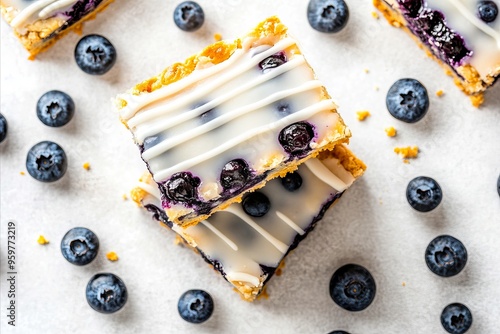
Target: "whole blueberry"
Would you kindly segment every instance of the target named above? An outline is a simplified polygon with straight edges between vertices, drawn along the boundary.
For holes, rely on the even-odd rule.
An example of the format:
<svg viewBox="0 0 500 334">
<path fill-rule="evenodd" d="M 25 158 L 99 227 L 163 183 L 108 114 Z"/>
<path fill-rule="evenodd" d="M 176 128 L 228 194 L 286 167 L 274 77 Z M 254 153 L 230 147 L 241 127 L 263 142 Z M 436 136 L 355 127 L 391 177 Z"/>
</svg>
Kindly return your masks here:
<svg viewBox="0 0 500 334">
<path fill-rule="evenodd" d="M 442 199 L 442 192 L 441 188 L 437 182 L 433 179 L 429 177 L 421 176 L 415 178 L 410 181 L 407 187 L 406 192 L 406 196 L 409 204 L 416 210 L 422 212 L 428 212 L 434 210 L 440 203 Z"/>
<path fill-rule="evenodd" d="M 251 193 L 246 194 L 243 198 L 242 203 L 243 210 L 249 215 L 253 217 L 261 217 L 265 215 L 269 211 L 271 204 L 269 198 L 261 192 L 256 191 Z"/>
<path fill-rule="evenodd" d="M 264 73 L 268 72 L 270 69 L 278 67 L 284 64 L 287 60 L 286 56 L 284 52 L 279 52 L 264 59 L 259 63 L 259 67 L 262 71 Z"/>
<path fill-rule="evenodd" d="M 164 186 L 166 190 L 166 196 L 171 200 L 179 202 L 184 202 L 189 203 L 197 199 L 197 188 L 201 182 L 198 177 L 194 177 L 191 173 L 187 172 L 180 172 L 175 174 L 166 182 Z"/>
<path fill-rule="evenodd" d="M 186 321 L 192 323 L 202 323 L 208 320 L 212 314 L 214 309 L 214 303 L 212 297 L 206 292 L 202 290 L 193 289 L 187 291 L 180 296 L 178 303 L 178 311 L 181 317 Z"/>
<path fill-rule="evenodd" d="M 434 274 L 444 277 L 450 277 L 456 275 L 462 271 L 467 262 L 467 251 L 464 245 L 457 239 L 448 235 L 441 235 L 432 240 L 427 247 L 425 253 L 425 260 L 428 267 Z"/>
<path fill-rule="evenodd" d="M 93 261 L 97 256 L 99 248 L 99 241 L 95 233 L 86 228 L 80 227 L 75 227 L 68 231 L 63 238 L 60 246 L 62 254 L 70 263 L 81 266 L 86 265 Z"/>
<path fill-rule="evenodd" d="M 360 265 L 352 264 L 347 264 L 336 270 L 331 279 L 329 289 L 330 295 L 334 302 L 341 307 L 349 311 L 361 311 L 368 307 L 372 302 L 376 293 L 376 285 L 372 276 L 368 270 Z"/>
<path fill-rule="evenodd" d="M 498 7 L 494 1 L 486 0 L 488 1 L 479 1 L 477 5 L 477 14 L 480 19 L 487 23 L 489 23 L 494 22 L 498 15 Z"/>
<path fill-rule="evenodd" d="M 127 289 L 123 281 L 117 276 L 111 273 L 98 273 L 91 278 L 86 287 L 86 297 L 89 304 L 93 309 L 99 312 L 108 314 L 116 312 L 122 308 L 126 303 L 128 295 Z"/>
<path fill-rule="evenodd" d="M 389 112 L 396 119 L 409 123 L 415 123 L 424 117 L 428 110 L 429 106 L 429 100 L 426 88 L 417 80 L 409 78 L 397 80 L 390 88 L 386 97 L 386 105 Z"/>
<path fill-rule="evenodd" d="M 173 15 L 174 23 L 182 30 L 188 32 L 196 31 L 203 25 L 205 16 L 203 10 L 199 4 L 193 1 L 184 1 L 177 6 L 174 11 Z"/>
<path fill-rule="evenodd" d="M 497 191 L 500 197 L 500 174 L 497 181 Z"/>
<path fill-rule="evenodd" d="M 452 303 L 444 308 L 441 315 L 441 323 L 447 332 L 453 334 L 462 334 L 467 332 L 471 326 L 473 320 L 472 315 L 469 309 L 464 305 L 460 303 Z"/>
<path fill-rule="evenodd" d="M 310 143 L 314 136 L 314 131 L 313 126 L 306 122 L 299 122 L 290 125 L 281 130 L 278 137 L 279 142 L 285 151 L 290 154 L 298 156 L 302 155 L 310 150 Z"/>
<path fill-rule="evenodd" d="M 220 175 L 220 182 L 224 190 L 236 190 L 240 189 L 245 186 L 249 178 L 251 173 L 248 164 L 245 160 L 241 159 L 235 159 L 226 163 L 223 168 Z"/>
<path fill-rule="evenodd" d="M 66 93 L 56 90 L 52 90 L 42 95 L 38 101 L 36 109 L 38 118 L 46 125 L 52 127 L 60 127 L 66 125 L 73 117 L 75 109 L 75 104 L 71 97 Z"/>
<path fill-rule="evenodd" d="M 109 71 L 112 68 L 116 61 L 117 55 L 115 48 L 108 39 L 100 35 L 92 34 L 83 37 L 77 44 L 75 48 L 74 54 L 77 65 L 87 74 L 96 75 L 102 75 Z"/>
<path fill-rule="evenodd" d="M 5 140 L 8 130 L 8 124 L 6 119 L 0 112 L 0 143 Z"/>
<path fill-rule="evenodd" d="M 318 31 L 326 33 L 336 33 L 342 30 L 347 24 L 349 17 L 349 10 L 347 5 L 344 0 L 310 0 L 307 11 L 308 21 L 312 28 Z"/>
<path fill-rule="evenodd" d="M 36 179 L 43 182 L 53 182 L 58 180 L 63 177 L 67 169 L 67 159 L 64 150 L 56 143 L 49 141 L 42 141 L 31 148 L 27 154 L 26 163 L 26 167 L 29 174 Z"/>
<path fill-rule="evenodd" d="M 299 173 L 295 171 L 296 172 L 287 173 L 282 179 L 281 177 L 281 182 L 284 188 L 288 191 L 293 192 L 299 189 L 302 185 L 303 180 Z"/>
<path fill-rule="evenodd" d="M 348 332 L 341 330 L 336 330 L 334 331 L 333 331 L 327 334 L 349 334 Z"/>
</svg>

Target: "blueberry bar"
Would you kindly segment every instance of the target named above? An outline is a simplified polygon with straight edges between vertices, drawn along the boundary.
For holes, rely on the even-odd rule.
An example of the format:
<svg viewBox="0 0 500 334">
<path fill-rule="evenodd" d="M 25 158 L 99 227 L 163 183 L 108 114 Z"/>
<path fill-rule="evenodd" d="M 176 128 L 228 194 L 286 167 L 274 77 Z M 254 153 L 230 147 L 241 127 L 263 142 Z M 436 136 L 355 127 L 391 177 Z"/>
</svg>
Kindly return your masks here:
<svg viewBox="0 0 500 334">
<path fill-rule="evenodd" d="M 297 41 L 287 34 L 287 28 L 274 16 L 262 22 L 250 33 L 234 41 L 216 42 L 182 63 L 176 63 L 168 67 L 160 74 L 137 85 L 127 93 L 118 96 L 116 102 L 122 122 L 130 129 L 150 172 L 158 185 L 166 214 L 173 223 L 186 226 L 195 224 L 232 203 L 240 201 L 243 194 L 261 187 L 269 180 L 294 170 L 301 163 L 338 143 L 347 142 L 350 134 L 336 110 L 336 106 L 298 48 Z"/>
<path fill-rule="evenodd" d="M 107 7 L 113 0 L 0 0 L 0 7 L 2 15 L 7 22 L 13 29 L 15 34 L 30 54 L 30 59 L 34 59 L 37 54 L 44 51 L 51 46 L 58 39 L 71 30 L 80 30 L 82 22 L 94 18 L 97 12 L 101 11 Z"/>
<path fill-rule="evenodd" d="M 401 27 L 413 36 L 422 47 L 431 55 L 441 63 L 454 78 L 456 83 L 464 92 L 470 96 L 474 105 L 479 106 L 483 101 L 483 95 L 487 88 L 493 85 L 500 75 L 500 18 L 498 14 L 499 0 L 373 0 L 374 4 L 384 15 L 393 26 Z"/>
<path fill-rule="evenodd" d="M 148 173 L 132 192 L 132 199 L 152 213 L 154 218 L 177 233 L 185 243 L 194 249 L 243 295 L 244 300 L 252 301 L 262 292 L 266 284 L 276 271 L 287 254 L 299 244 L 315 226 L 329 208 L 357 178 L 361 176 L 367 167 L 343 145 L 339 145 L 329 152 L 322 152 L 318 158 L 313 158 L 300 165 L 296 171 L 289 173 L 282 178 L 277 178 L 270 181 L 262 188 L 255 192 L 245 194 L 242 203 L 234 203 L 223 211 L 216 212 L 208 219 L 185 229 L 169 221 L 161 205 L 161 195 Z"/>
</svg>

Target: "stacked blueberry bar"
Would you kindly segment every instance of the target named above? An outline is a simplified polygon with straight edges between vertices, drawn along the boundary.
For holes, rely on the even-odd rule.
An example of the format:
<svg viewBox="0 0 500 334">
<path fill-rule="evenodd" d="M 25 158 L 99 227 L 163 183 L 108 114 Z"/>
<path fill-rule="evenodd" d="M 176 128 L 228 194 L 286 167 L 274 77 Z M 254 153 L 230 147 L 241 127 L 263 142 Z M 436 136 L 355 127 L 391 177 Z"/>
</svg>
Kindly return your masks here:
<svg viewBox="0 0 500 334">
<path fill-rule="evenodd" d="M 122 121 L 131 132 L 145 162 L 160 190 L 163 208 L 170 221 L 185 227 L 196 224 L 233 203 L 241 201 L 243 194 L 260 188 L 269 180 L 285 175 L 307 160 L 349 139 L 350 132 L 336 110 L 336 106 L 298 48 L 296 40 L 289 36 L 286 27 L 274 16 L 262 22 L 248 34 L 231 42 L 221 41 L 211 45 L 198 54 L 168 67 L 160 74 L 137 85 L 128 92 L 118 96 L 116 102 Z"/>
<path fill-rule="evenodd" d="M 443 65 L 455 79 L 455 83 L 467 94 L 471 97 L 473 104 L 477 106 L 483 102 L 483 95 L 486 90 L 493 85 L 500 75 L 500 18 L 498 14 L 499 0 L 373 0 L 374 4 L 384 15 L 389 22 L 394 26 L 403 28 L 412 35 L 423 48 Z"/>
<path fill-rule="evenodd" d="M 113 0 L 0 0 L 0 8 L 3 16 L 23 45 L 30 54 L 31 60 L 39 53 L 46 50 L 58 39 L 69 31 L 81 29 L 81 23 L 95 17 L 96 13 L 106 8 Z"/>
<path fill-rule="evenodd" d="M 226 210 L 214 213 L 211 217 L 197 224 L 184 228 L 172 223 L 166 215 L 161 205 L 161 194 L 149 173 L 145 174 L 132 192 L 132 199 L 152 213 L 154 218 L 178 234 L 187 245 L 195 250 L 229 282 L 235 287 L 245 300 L 252 301 L 262 292 L 266 284 L 280 266 L 286 255 L 297 246 L 316 225 L 326 211 L 365 170 L 365 165 L 358 159 L 343 145 L 337 145 L 333 150 L 321 153 L 318 158 L 311 159 L 300 165 L 296 171 L 288 173 L 284 177 L 271 180 L 262 189 L 243 195 L 243 202 L 230 205 Z"/>
</svg>

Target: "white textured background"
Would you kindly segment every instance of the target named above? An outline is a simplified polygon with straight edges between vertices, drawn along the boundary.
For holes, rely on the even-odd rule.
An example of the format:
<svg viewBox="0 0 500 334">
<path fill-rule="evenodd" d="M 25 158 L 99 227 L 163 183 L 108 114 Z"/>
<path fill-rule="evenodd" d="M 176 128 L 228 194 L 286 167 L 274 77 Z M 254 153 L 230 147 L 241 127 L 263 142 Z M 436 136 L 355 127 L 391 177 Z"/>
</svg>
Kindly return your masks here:
<svg viewBox="0 0 500 334">
<path fill-rule="evenodd" d="M 469 333 L 497 333 L 500 310 L 500 200 L 495 187 L 500 170 L 500 85 L 489 91 L 484 108 L 475 109 L 435 62 L 427 58 L 404 33 L 371 16 L 371 0 L 349 0 L 351 15 L 347 28 L 336 36 L 315 32 L 306 21 L 307 1 L 199 1 L 207 15 L 204 27 L 196 33 L 184 33 L 173 24 L 172 13 L 177 1 L 153 0 L 117 0 L 110 8 L 84 27 L 84 33 L 99 33 L 109 38 L 118 50 L 116 67 L 102 77 L 88 76 L 77 67 L 72 55 L 79 36 L 70 34 L 32 63 L 5 23 L 1 22 L 1 111 L 9 122 L 8 140 L 1 144 L 1 300 L 0 321 L 2 333 L 322 333 L 341 328 L 353 334 L 418 333 L 444 333 L 439 319 L 442 309 L 451 302 L 464 302 L 471 310 L 475 321 Z M 212 42 L 214 32 L 231 39 L 245 32 L 265 17 L 278 14 L 300 41 L 304 53 L 339 105 L 341 113 L 353 132 L 351 149 L 368 164 L 368 171 L 287 260 L 283 276 L 273 278 L 268 287 L 270 299 L 247 304 L 195 254 L 173 244 L 174 235 L 151 220 L 147 214 L 123 198 L 145 168 L 127 130 L 120 123 L 110 104 L 111 98 L 173 62 L 181 60 Z M 366 266 L 377 280 L 377 296 L 367 310 L 353 314 L 336 306 L 328 294 L 329 279 L 336 268 L 351 261 Z M 392 82 L 405 76 L 419 79 L 429 90 L 431 108 L 423 120 L 414 125 L 393 120 L 385 108 L 385 95 Z M 443 279 L 429 272 L 424 261 L 424 251 L 430 240 L 442 233 L 454 235 L 464 243 L 469 253 L 468 265 L 458 277 Z M 59 183 L 42 184 L 23 172 L 28 148 L 42 140 L 52 140 L 64 147 L 70 161 L 67 173 Z M 94 272 L 114 272 L 124 280 L 129 290 L 129 301 L 122 311 L 113 315 L 102 315 L 88 307 L 83 290 Z M 71 265 L 60 255 L 59 244 L 67 229 L 82 225 L 95 231 L 102 243 L 98 259 L 84 268 Z M 52 89 L 64 90 L 74 98 L 77 108 L 74 119 L 64 128 L 50 128 L 39 122 L 34 108 L 40 95 Z M 442 204 L 435 211 L 422 215 L 408 205 L 404 193 L 409 180 L 418 175 L 429 175 L 439 182 L 445 195 Z M 6 326 L 6 226 L 9 219 L 17 223 L 17 327 Z M 189 288 L 203 288 L 213 296 L 216 306 L 212 319 L 201 325 L 188 324 L 179 317 L 176 308 L 178 297 Z M 422 154 L 407 165 L 393 152 L 394 146 L 419 145 Z M 356 121 L 355 110 L 368 109 L 373 115 L 364 122 Z M 105 259 L 106 251 L 116 251 L 121 259 L 114 264 Z M 399 136 L 392 138 L 385 136 L 384 127 L 395 125 Z M 41 247 L 36 240 L 42 233 L 51 243 Z M 87 160 L 92 165 L 89 172 L 81 167 Z M 446 94 L 439 99 L 434 93 L 441 88 Z"/>
</svg>

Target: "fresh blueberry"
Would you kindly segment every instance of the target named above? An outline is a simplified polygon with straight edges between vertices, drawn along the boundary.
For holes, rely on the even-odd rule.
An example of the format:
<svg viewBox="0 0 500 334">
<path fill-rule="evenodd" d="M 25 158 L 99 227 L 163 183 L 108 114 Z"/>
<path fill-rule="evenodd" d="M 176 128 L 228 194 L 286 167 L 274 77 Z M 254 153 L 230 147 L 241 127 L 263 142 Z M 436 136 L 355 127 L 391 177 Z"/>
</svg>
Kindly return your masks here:
<svg viewBox="0 0 500 334">
<path fill-rule="evenodd" d="M 299 189 L 302 185 L 303 180 L 299 173 L 295 171 L 287 174 L 282 178 L 281 177 L 281 182 L 284 188 L 288 191 L 293 192 Z"/>
<path fill-rule="evenodd" d="M 403 13 L 408 16 L 413 18 L 417 17 L 417 16 L 419 12 L 423 7 L 423 0 L 398 0 L 398 2 L 401 8 Z"/>
<path fill-rule="evenodd" d="M 397 81 L 392 85 L 387 94 L 386 99 L 386 105 L 389 112 L 396 119 L 409 123 L 415 123 L 424 117 L 428 110 L 429 106 L 429 100 L 426 88 L 418 81 L 414 79 L 406 78 Z"/>
<path fill-rule="evenodd" d="M 261 217 L 265 215 L 269 211 L 271 204 L 269 198 L 261 192 L 256 191 L 256 192 L 249 193 L 245 195 L 242 201 L 242 205 L 244 212 L 253 217 Z"/>
<path fill-rule="evenodd" d="M 250 176 L 250 169 L 246 161 L 242 159 L 234 159 L 225 164 L 221 172 L 220 177 L 220 182 L 224 190 L 236 190 L 240 189 L 245 186 Z"/>
<path fill-rule="evenodd" d="M 29 174 L 36 179 L 43 182 L 53 182 L 59 180 L 65 173 L 67 169 L 67 159 L 64 150 L 56 143 L 49 141 L 42 141 L 31 148 L 27 154 L 26 167 Z"/>
<path fill-rule="evenodd" d="M 462 334 L 467 332 L 471 326 L 473 320 L 472 315 L 470 311 L 465 305 L 458 303 L 452 303 L 444 308 L 441 315 L 441 323 L 447 332 L 453 334 Z"/>
<path fill-rule="evenodd" d="M 500 197 L 500 174 L 497 181 L 497 191 Z"/>
<path fill-rule="evenodd" d="M 327 334 L 351 334 L 347 332 L 342 330 L 336 330 L 334 331 L 333 331 Z"/>
<path fill-rule="evenodd" d="M 293 111 L 291 106 L 290 103 L 289 103 L 285 101 L 280 101 L 274 105 L 278 113 L 278 115 L 280 118 L 291 114 Z"/>
<path fill-rule="evenodd" d="M 314 132 L 313 127 L 309 123 L 303 122 L 299 122 L 290 125 L 281 130 L 278 138 L 279 142 L 284 149 L 287 153 L 299 156 L 307 152 L 310 148 L 310 143 L 314 136 Z"/>
<path fill-rule="evenodd" d="M 376 285 L 372 276 L 368 270 L 361 266 L 354 264 L 347 264 L 338 269 L 332 276 L 329 289 L 331 297 L 336 304 L 349 311 L 361 311 L 368 307 L 372 302 L 376 293 Z"/>
<path fill-rule="evenodd" d="M 342 30 L 347 24 L 349 17 L 349 10 L 347 5 L 344 0 L 310 0 L 307 11 L 308 21 L 312 28 L 318 31 L 326 33 L 336 33 Z"/>
<path fill-rule="evenodd" d="M 52 127 L 60 127 L 68 123 L 73 117 L 75 109 L 75 105 L 71 97 L 67 94 L 60 91 L 55 90 L 44 93 L 37 102 L 37 117 L 46 125 Z"/>
<path fill-rule="evenodd" d="M 191 173 L 185 172 L 175 173 L 165 184 L 167 198 L 179 202 L 190 202 L 197 199 L 197 188 L 201 182 L 198 177 L 194 177 Z"/>
<path fill-rule="evenodd" d="M 81 266 L 86 265 L 93 261 L 97 256 L 99 248 L 99 241 L 94 232 L 86 228 L 80 227 L 75 227 L 67 232 L 62 239 L 60 247 L 63 255 L 70 263 Z"/>
<path fill-rule="evenodd" d="M 98 273 L 91 278 L 86 287 L 86 297 L 89 304 L 93 309 L 99 312 L 108 314 L 116 312 L 122 308 L 126 303 L 128 295 L 127 289 L 123 281 L 117 276 L 111 273 Z"/>
<path fill-rule="evenodd" d="M 203 10 L 199 4 L 193 1 L 184 1 L 177 6 L 174 11 L 173 16 L 174 22 L 181 30 L 189 32 L 196 31 L 203 25 L 205 16 Z"/>
<path fill-rule="evenodd" d="M 442 199 L 442 192 L 441 188 L 437 182 L 433 179 L 429 177 L 421 176 L 415 178 L 410 181 L 407 187 L 406 192 L 406 196 L 409 203 L 415 210 L 422 212 L 428 212 L 434 210 L 440 203 Z"/>
<path fill-rule="evenodd" d="M 92 34 L 83 37 L 76 46 L 74 54 L 77 65 L 85 72 L 92 75 L 101 75 L 106 73 L 112 68 L 116 61 L 117 54 L 115 48 L 108 39 L 100 35 Z"/>
<path fill-rule="evenodd" d="M 278 67 L 284 64 L 287 60 L 286 56 L 284 52 L 279 52 L 264 59 L 259 63 L 259 67 L 262 71 L 264 73 L 268 72 L 270 69 Z"/>
<path fill-rule="evenodd" d="M 488 23 L 494 22 L 498 15 L 498 7 L 494 1 L 486 0 L 488 1 L 479 1 L 477 5 L 477 9 L 478 11 L 477 13 L 479 18 L 485 22 Z"/>
<path fill-rule="evenodd" d="M 186 321 L 192 323 L 202 323 L 208 320 L 211 316 L 213 312 L 214 308 L 214 303 L 212 297 L 206 292 L 202 290 L 189 290 L 182 294 L 178 302 L 178 311 L 181 317 Z"/>
<path fill-rule="evenodd" d="M 448 235 L 441 235 L 432 240 L 427 247 L 425 254 L 426 263 L 430 270 L 437 275 L 444 277 L 450 277 L 456 275 L 463 270 L 467 262 L 467 252 L 465 246 L 457 239 Z"/>
<path fill-rule="evenodd" d="M 8 130 L 8 124 L 6 119 L 0 112 L 0 143 L 5 140 Z"/>
</svg>

